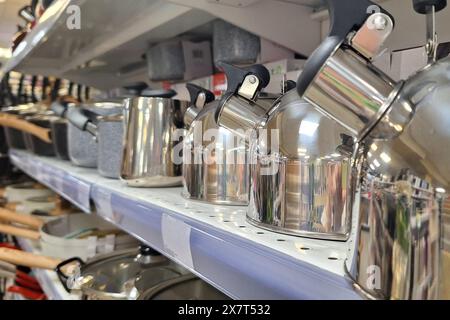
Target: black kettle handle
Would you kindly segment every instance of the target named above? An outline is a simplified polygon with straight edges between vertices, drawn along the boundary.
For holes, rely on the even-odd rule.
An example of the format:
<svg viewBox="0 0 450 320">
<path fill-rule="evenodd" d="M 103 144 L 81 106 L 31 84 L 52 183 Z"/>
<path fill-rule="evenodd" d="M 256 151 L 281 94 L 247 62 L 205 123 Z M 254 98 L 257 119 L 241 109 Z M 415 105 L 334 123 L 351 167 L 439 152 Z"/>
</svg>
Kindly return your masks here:
<svg viewBox="0 0 450 320">
<path fill-rule="evenodd" d="M 415 11 L 420 14 L 427 14 L 429 11 L 429 7 L 430 9 L 433 5 L 435 8 L 435 12 L 437 12 L 443 10 L 447 5 L 447 0 L 413 0 L 413 6 Z"/>
<path fill-rule="evenodd" d="M 68 282 L 69 276 L 66 275 L 62 270 L 64 267 L 74 262 L 77 262 L 80 266 L 80 268 L 84 266 L 86 264 L 85 263 L 82 259 L 78 257 L 74 257 L 69 259 L 62 262 L 57 265 L 55 271 L 59 279 L 65 290 L 69 293 L 71 292 L 71 288 L 69 288 Z"/>
<path fill-rule="evenodd" d="M 331 28 L 328 36 L 309 58 L 297 82 L 297 90 L 302 97 L 307 89 L 329 57 L 331 56 L 338 46 L 344 42 L 350 32 L 357 30 L 362 27 L 365 22 L 370 15 L 377 11 L 382 12 L 390 16 L 393 22 L 393 17 L 386 11 L 370 0 L 327 0 L 328 8 L 330 16 L 330 22 Z"/>
<path fill-rule="evenodd" d="M 215 100 L 215 95 L 210 91 L 197 85 L 191 83 L 187 83 L 186 86 L 190 96 L 190 104 L 195 107 L 199 95 L 203 93 L 205 96 L 205 104 L 211 103 L 211 102 Z"/>
<path fill-rule="evenodd" d="M 266 67 L 262 65 L 258 64 L 245 68 L 240 68 L 230 64 L 221 61 L 217 64 L 224 72 L 227 78 L 227 93 L 233 94 L 237 92 L 248 75 L 252 74 L 257 77 L 260 83 L 259 90 L 263 89 L 269 84 L 270 80 L 270 74 Z"/>
</svg>

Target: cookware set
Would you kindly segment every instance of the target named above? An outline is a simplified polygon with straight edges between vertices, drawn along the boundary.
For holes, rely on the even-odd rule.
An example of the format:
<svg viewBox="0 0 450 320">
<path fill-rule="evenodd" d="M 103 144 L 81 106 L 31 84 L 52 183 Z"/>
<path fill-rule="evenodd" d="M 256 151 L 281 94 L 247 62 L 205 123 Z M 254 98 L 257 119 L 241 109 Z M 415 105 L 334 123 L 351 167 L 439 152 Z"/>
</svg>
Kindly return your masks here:
<svg viewBox="0 0 450 320">
<path fill-rule="evenodd" d="M 441 267 L 444 252 L 442 247 L 441 220 L 443 213 L 443 202 L 450 187 L 449 154 L 449 127 L 442 115 L 448 109 L 446 104 L 450 96 L 449 57 L 436 61 L 437 42 L 433 23 L 429 24 L 427 49 L 429 56 L 429 65 L 404 81 L 396 82 L 375 67 L 370 60 L 378 53 L 395 26 L 394 18 L 383 9 L 369 14 L 366 8 L 376 5 L 370 1 L 335 1 L 329 1 L 333 24 L 330 34 L 309 59 L 299 80 L 297 89 L 299 94 L 312 104 L 311 108 L 321 112 L 347 129 L 354 142 L 351 148 L 350 164 L 351 174 L 345 185 L 348 197 L 346 209 L 353 216 L 352 230 L 357 236 L 349 245 L 346 269 L 356 288 L 364 297 L 391 299 L 435 299 L 440 297 L 439 286 L 446 270 Z M 413 0 L 414 8 L 419 14 L 427 14 L 427 21 L 433 22 L 435 13 L 446 7 L 446 1 L 433 1 Z M 376 281 L 371 278 L 375 273 Z"/>
<path fill-rule="evenodd" d="M 442 115 L 450 98 L 449 58 L 436 60 L 437 42 L 433 23 L 429 24 L 427 49 L 429 65 L 404 81 L 395 81 L 374 66 L 372 62 L 394 29 L 394 16 L 369 0 L 327 0 L 332 24 L 329 35 L 307 61 L 297 83 L 290 81 L 283 83 L 280 95 L 266 94 L 263 89 L 270 83 L 270 73 L 261 65 L 238 67 L 223 61 L 216 63 L 226 73 L 228 88 L 218 101 L 210 91 L 192 84 L 186 85 L 191 97 L 191 102 L 174 100 L 175 92 L 140 88 L 134 96 L 115 102 L 100 102 L 68 107 L 68 155 L 75 165 L 97 168 L 104 177 L 119 178 L 129 187 L 170 187 L 183 185 L 182 194 L 186 199 L 224 205 L 242 205 L 247 207 L 247 220 L 258 227 L 287 234 L 325 240 L 346 241 L 349 247 L 345 266 L 348 278 L 357 291 L 366 298 L 387 299 L 439 299 L 439 282 L 442 276 L 441 258 L 445 253 L 441 246 L 443 202 L 450 187 L 449 145 L 450 129 Z M 187 289 L 196 291 L 196 298 L 209 297 L 225 298 L 210 286 L 154 253 L 130 251 L 124 255 L 113 255 L 84 264 L 76 259 L 81 265 L 80 287 L 87 298 L 142 299 L 186 298 Z M 36 132 L 36 127 L 50 129 L 46 122 L 51 115 L 25 116 L 30 106 L 21 106 L 5 111 L 30 121 L 33 140 L 39 137 L 41 145 L 37 154 L 44 154 L 45 132 Z M 433 21 L 435 13 L 447 7 L 445 0 L 413 0 L 415 10 Z M 19 144 L 13 127 L 4 131 L 11 148 L 25 148 L 27 143 Z M 217 21 L 214 30 L 219 41 L 233 30 Z M 124 259 L 132 261 L 122 278 L 114 266 Z M 146 282 L 148 291 L 137 288 L 140 281 Z M 66 279 L 62 270 L 64 263 L 57 267 L 60 277 Z M 248 38 L 247 46 L 256 45 L 257 40 Z M 371 283 L 373 272 L 377 272 L 377 284 Z M 149 261 L 145 267 L 139 262 L 141 258 Z M 54 260 L 46 265 L 56 269 Z M 121 278 L 123 282 L 110 281 L 114 277 Z M 183 162 L 175 161 L 181 154 Z"/>
</svg>

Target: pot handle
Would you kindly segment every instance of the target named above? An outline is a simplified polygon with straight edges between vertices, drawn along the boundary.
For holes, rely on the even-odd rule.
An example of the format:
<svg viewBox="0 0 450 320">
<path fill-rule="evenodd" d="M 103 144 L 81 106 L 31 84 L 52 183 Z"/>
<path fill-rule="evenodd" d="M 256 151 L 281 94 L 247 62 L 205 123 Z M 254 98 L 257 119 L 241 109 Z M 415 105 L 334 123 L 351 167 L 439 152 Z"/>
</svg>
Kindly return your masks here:
<svg viewBox="0 0 450 320">
<path fill-rule="evenodd" d="M 15 285 L 8 288 L 7 291 L 13 293 L 22 295 L 25 298 L 29 300 L 44 300 L 47 298 L 46 297 L 45 293 L 39 292 L 23 287 Z"/>
<path fill-rule="evenodd" d="M 349 33 L 360 29 L 366 21 L 368 17 L 376 11 L 385 13 L 391 17 L 392 21 L 395 21 L 390 14 L 370 0 L 327 0 L 328 8 L 330 16 L 330 20 L 331 28 L 328 36 L 316 50 L 315 50 L 306 63 L 297 83 L 297 89 L 300 96 L 302 97 L 327 60 L 333 53 L 346 39 Z"/>
<path fill-rule="evenodd" d="M 69 103 L 67 102 L 56 101 L 52 103 L 50 108 L 55 114 L 61 117 L 65 117 L 66 114 L 68 110 L 68 107 Z"/>
<path fill-rule="evenodd" d="M 206 89 L 192 83 L 187 83 L 186 86 L 190 96 L 190 102 L 191 106 L 195 106 L 199 108 L 201 108 L 205 105 L 214 101 L 215 99 L 215 95 L 210 91 Z M 201 94 L 205 95 L 203 101 L 198 101 Z"/>
<path fill-rule="evenodd" d="M 80 266 L 80 268 L 84 266 L 86 264 L 85 263 L 82 259 L 78 257 L 74 257 L 59 263 L 54 269 L 57 274 L 59 279 L 65 290 L 69 293 L 71 292 L 71 287 L 70 289 L 68 283 L 69 277 L 64 273 L 64 269 L 69 265 L 75 262 L 77 262 Z"/>
<path fill-rule="evenodd" d="M 20 237 L 38 241 L 41 237 L 39 232 L 38 231 L 12 226 L 10 225 L 0 224 L 0 233 L 8 234 L 8 235 Z M 1 260 L 1 255 L 0 258 Z"/>
<path fill-rule="evenodd" d="M 51 129 L 43 128 L 24 120 L 20 119 L 13 115 L 5 114 L 0 114 L 0 126 L 8 127 L 20 130 L 33 135 L 47 143 L 52 143 L 50 136 Z"/>
<path fill-rule="evenodd" d="M 50 270 L 54 270 L 62 261 L 59 259 L 34 254 L 18 250 L 11 249 L 5 248 L 0 248 L 0 260 L 16 265 L 23 266 L 31 268 L 36 268 Z"/>
<path fill-rule="evenodd" d="M 2 208 L 0 208 L 0 219 L 3 220 L 10 222 L 14 222 L 27 226 L 34 228 L 38 230 L 44 225 L 44 221 L 41 219 L 27 215 L 21 214 Z"/>
<path fill-rule="evenodd" d="M 97 119 L 97 114 L 88 110 L 83 110 L 79 108 L 70 108 L 67 113 L 67 118 L 69 122 L 82 131 L 86 131 L 90 133 L 95 137 L 97 133 L 97 127 L 96 123 Z"/>
</svg>

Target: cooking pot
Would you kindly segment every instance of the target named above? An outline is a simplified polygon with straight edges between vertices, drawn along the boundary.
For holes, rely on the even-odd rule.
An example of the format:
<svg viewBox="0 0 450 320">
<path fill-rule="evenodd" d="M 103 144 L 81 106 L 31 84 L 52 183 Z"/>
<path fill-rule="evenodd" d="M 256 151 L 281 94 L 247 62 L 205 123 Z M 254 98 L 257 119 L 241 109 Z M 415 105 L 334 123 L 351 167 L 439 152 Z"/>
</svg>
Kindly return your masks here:
<svg viewBox="0 0 450 320">
<path fill-rule="evenodd" d="M 181 185 L 182 177 L 181 169 L 182 159 L 178 152 L 182 152 L 182 144 L 178 144 L 183 135 L 183 116 L 189 104 L 189 102 L 170 99 L 177 94 L 173 91 L 157 90 L 143 91 L 142 97 L 127 99 L 125 103 L 124 130 L 124 143 L 122 155 L 121 180 L 131 187 L 165 187 Z M 176 162 L 176 157 L 181 158 Z"/>
<path fill-rule="evenodd" d="M 80 109 L 72 109 L 69 115 L 69 121 L 79 129 L 90 133 L 98 144 L 97 149 L 98 162 L 97 169 L 100 175 L 111 178 L 118 179 L 120 175 L 123 138 L 123 114 L 121 113 L 105 116 L 101 116 L 97 114 L 84 111 Z"/>
<path fill-rule="evenodd" d="M 4 124 L 2 121 L 2 126 L 4 127 L 4 131 L 7 143 L 9 148 L 18 149 L 26 149 L 24 138 L 23 133 L 22 135 L 21 127 L 17 128 L 11 127 L 6 126 L 6 124 L 11 122 L 12 117 L 7 117 Z M 2 119 L 6 115 L 10 115 L 22 120 L 28 115 L 33 115 L 39 111 L 31 104 L 26 105 L 22 105 L 14 107 L 10 107 L 2 109 L 1 113 Z"/>
<path fill-rule="evenodd" d="M 55 194 L 54 192 L 34 182 L 23 182 L 25 183 L 15 184 L 6 187 L 4 197 L 11 203 L 18 202 L 22 202 L 27 199 L 34 197 L 49 197 Z"/>
<path fill-rule="evenodd" d="M 230 298 L 204 281 L 191 274 L 187 274 L 182 276 L 167 280 L 156 285 L 144 292 L 139 298 L 139 300 L 230 300 Z"/>
<path fill-rule="evenodd" d="M 212 92 L 192 84 L 186 84 L 191 96 L 191 107 L 186 111 L 184 119 L 185 125 L 188 126 L 188 131 L 183 141 L 183 196 L 189 199 L 224 205 L 247 205 L 249 194 L 249 169 L 245 144 L 235 145 L 234 140 L 235 136 L 228 130 L 218 127 L 214 117 L 218 104 Z"/>
<path fill-rule="evenodd" d="M 68 133 L 69 155 L 72 162 L 76 165 L 84 167 L 96 168 L 98 163 L 98 145 L 96 140 L 92 133 L 89 132 L 91 126 L 96 120 L 98 116 L 105 116 L 119 114 L 123 111 L 123 104 L 121 100 L 117 100 L 115 101 L 110 101 L 98 102 L 90 104 L 86 104 L 79 106 L 71 105 L 67 113 L 67 118 L 69 122 Z M 84 121 L 80 123 L 79 118 L 80 113 L 91 120 L 91 121 L 83 126 Z"/>
<path fill-rule="evenodd" d="M 37 155 L 44 156 L 55 156 L 55 151 L 53 142 L 44 141 L 35 135 L 25 131 L 23 133 L 26 146 L 27 150 Z M 39 127 L 46 129 L 49 134 L 49 138 L 51 135 L 51 123 L 60 119 L 56 116 L 50 111 L 45 113 L 40 113 L 36 115 L 26 117 L 24 120 Z"/>
<path fill-rule="evenodd" d="M 76 258 L 68 260 L 59 264 L 56 269 L 59 277 L 68 292 L 81 291 L 84 299 L 95 300 L 134 300 L 145 290 L 152 286 L 157 284 L 162 281 L 174 278 L 187 273 L 185 269 L 177 266 L 151 248 L 142 246 L 139 250 L 134 249 L 123 252 L 117 252 L 107 255 L 100 256 L 86 263 Z M 75 262 L 79 264 L 79 273 L 74 276 L 69 276 L 63 271 L 64 267 Z"/>
<path fill-rule="evenodd" d="M 351 143 L 348 130 L 326 117 L 300 98 L 290 82 L 285 84 L 285 94 L 280 97 L 269 97 L 260 92 L 270 80 L 269 72 L 262 66 L 243 69 L 226 64 L 222 64 L 227 76 L 229 85 L 227 92 L 221 101 L 216 116 L 219 125 L 246 139 L 250 156 L 250 200 L 247 212 L 247 221 L 260 227 L 278 232 L 314 238 L 347 241 L 350 228 L 350 217 L 345 209 L 348 203 L 348 190 L 346 186 L 350 173 L 350 158 L 347 145 Z"/>
<path fill-rule="evenodd" d="M 441 264 L 445 255 L 441 242 L 443 203 L 450 188 L 450 168 L 448 164 L 450 145 L 450 131 L 447 102 L 450 98 L 449 57 L 435 62 L 436 36 L 434 30 L 427 30 L 430 36 L 427 48 L 429 55 L 429 65 L 404 81 L 395 82 L 371 64 L 371 58 L 379 52 L 382 44 L 394 28 L 394 21 L 391 15 L 369 0 L 328 0 L 333 23 L 330 34 L 309 59 L 298 82 L 298 92 L 318 110 L 349 129 L 355 142 L 352 149 L 351 168 L 352 177 L 346 183 L 350 197 L 347 211 L 353 214 L 353 232 L 356 238 L 348 242 L 349 246 L 346 269 L 355 289 L 365 297 L 373 299 L 436 299 L 441 297 L 439 286 L 448 269 L 443 269 Z M 446 1 L 428 1 L 418 0 L 413 2 L 418 13 L 428 13 L 428 22 L 434 22 L 434 13 L 446 7 Z M 370 11 L 368 7 L 381 9 Z"/>
</svg>

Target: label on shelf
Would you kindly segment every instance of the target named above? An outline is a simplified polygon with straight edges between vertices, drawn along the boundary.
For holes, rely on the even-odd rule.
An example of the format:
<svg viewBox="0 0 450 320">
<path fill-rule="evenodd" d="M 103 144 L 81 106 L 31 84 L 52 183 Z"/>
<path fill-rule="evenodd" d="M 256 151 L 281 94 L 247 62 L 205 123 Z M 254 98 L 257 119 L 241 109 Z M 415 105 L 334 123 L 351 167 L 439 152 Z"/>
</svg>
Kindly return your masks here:
<svg viewBox="0 0 450 320">
<path fill-rule="evenodd" d="M 190 239 L 191 227 L 185 223 L 169 215 L 164 213 L 162 216 L 161 227 L 163 243 L 165 251 L 189 268 L 194 268 L 192 255 L 190 245 Z"/>
</svg>

